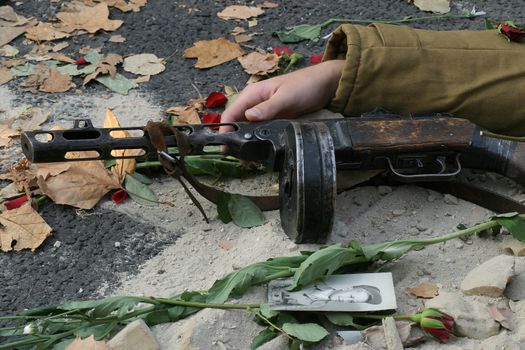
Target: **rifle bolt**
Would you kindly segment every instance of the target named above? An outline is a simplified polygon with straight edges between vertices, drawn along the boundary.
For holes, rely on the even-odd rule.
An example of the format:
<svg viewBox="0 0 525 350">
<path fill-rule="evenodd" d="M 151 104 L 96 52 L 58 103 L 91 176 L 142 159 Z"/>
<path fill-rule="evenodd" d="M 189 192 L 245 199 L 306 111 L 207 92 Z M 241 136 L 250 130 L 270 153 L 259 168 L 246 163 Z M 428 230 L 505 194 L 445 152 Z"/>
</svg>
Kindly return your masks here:
<svg viewBox="0 0 525 350">
<path fill-rule="evenodd" d="M 245 133 L 244 136 L 245 139 L 250 139 L 254 136 L 250 133 Z"/>
</svg>

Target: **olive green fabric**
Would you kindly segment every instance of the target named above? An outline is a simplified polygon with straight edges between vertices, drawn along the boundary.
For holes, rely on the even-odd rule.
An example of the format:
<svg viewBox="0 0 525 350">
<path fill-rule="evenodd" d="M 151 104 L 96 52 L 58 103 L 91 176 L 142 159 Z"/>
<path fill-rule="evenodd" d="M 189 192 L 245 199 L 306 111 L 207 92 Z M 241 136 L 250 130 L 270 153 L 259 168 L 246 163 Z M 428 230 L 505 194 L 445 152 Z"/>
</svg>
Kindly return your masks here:
<svg viewBox="0 0 525 350">
<path fill-rule="evenodd" d="M 401 114 L 416 113 L 450 113 L 457 117 L 466 118 L 483 127 L 499 133 L 525 136 L 525 43 L 510 42 L 496 30 L 470 31 L 466 30 L 446 31 L 434 31 L 415 29 L 410 27 L 381 24 L 373 24 L 369 26 L 343 25 L 335 30 L 326 49 L 324 60 L 345 59 L 345 66 L 336 95 L 328 108 L 347 116 L 357 116 L 378 108 Z"/>
</svg>

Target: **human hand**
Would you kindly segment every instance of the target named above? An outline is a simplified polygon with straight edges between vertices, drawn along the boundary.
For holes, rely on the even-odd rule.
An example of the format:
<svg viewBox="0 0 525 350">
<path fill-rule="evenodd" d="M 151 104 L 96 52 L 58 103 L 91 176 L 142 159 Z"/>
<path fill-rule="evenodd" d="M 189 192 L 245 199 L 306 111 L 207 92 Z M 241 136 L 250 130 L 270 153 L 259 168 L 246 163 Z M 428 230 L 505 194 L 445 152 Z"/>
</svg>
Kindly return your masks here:
<svg viewBox="0 0 525 350">
<path fill-rule="evenodd" d="M 229 108 L 222 113 L 221 123 L 226 123 L 242 121 L 265 121 L 275 119 L 291 119 L 301 115 L 319 110 L 328 105 L 335 94 L 344 64 L 344 60 L 330 60 L 322 63 L 249 85 L 244 89 Z M 231 130 L 231 126 L 221 126 L 219 132 L 226 132 Z"/>
</svg>

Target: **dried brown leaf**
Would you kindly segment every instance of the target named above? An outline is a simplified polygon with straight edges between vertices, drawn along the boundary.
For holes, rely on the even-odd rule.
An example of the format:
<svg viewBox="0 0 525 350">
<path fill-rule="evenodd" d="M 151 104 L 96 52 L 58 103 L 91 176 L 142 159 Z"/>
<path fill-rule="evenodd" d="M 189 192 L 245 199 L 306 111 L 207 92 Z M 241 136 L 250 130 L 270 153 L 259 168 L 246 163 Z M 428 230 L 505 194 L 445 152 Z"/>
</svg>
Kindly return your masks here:
<svg viewBox="0 0 525 350">
<path fill-rule="evenodd" d="M 121 35 L 113 35 L 107 40 L 110 42 L 121 43 L 126 41 L 126 39 Z"/>
<path fill-rule="evenodd" d="M 40 63 L 34 68 L 33 72 L 21 85 L 22 88 L 28 91 L 35 92 L 39 91 L 52 93 L 55 92 L 64 92 L 75 86 L 72 82 L 72 77 L 68 75 L 63 75 L 56 69 L 51 67 L 44 63 Z"/>
<path fill-rule="evenodd" d="M 41 109 L 37 107 L 33 107 L 22 113 L 21 112 L 17 119 L 12 122 L 11 128 L 20 132 L 23 131 L 32 131 L 38 129 L 43 123 L 47 121 L 50 114 L 50 112 L 45 112 Z"/>
<path fill-rule="evenodd" d="M 70 344 L 66 347 L 66 350 L 111 350 L 111 348 L 103 341 L 96 341 L 93 335 L 89 337 L 84 339 L 82 339 L 78 337 Z"/>
<path fill-rule="evenodd" d="M 58 204 L 70 205 L 82 209 L 90 209 L 94 207 L 106 193 L 113 189 L 120 188 L 120 184 L 116 175 L 104 167 L 104 163 L 99 160 L 85 161 L 58 163 L 38 164 L 37 182 L 42 192 Z M 59 173 L 53 176 L 52 173 Z"/>
<path fill-rule="evenodd" d="M 136 160 L 132 158 L 128 158 L 126 159 L 117 159 L 116 164 L 112 169 L 118 179 L 121 184 L 127 175 L 135 172 Z M 103 125 L 104 128 L 122 128 L 117 118 L 113 112 L 109 108 L 106 113 Z M 135 156 L 141 154 L 143 151 L 140 149 L 127 149 L 125 150 L 113 150 L 112 155 L 117 157 L 126 156 Z M 120 131 L 112 131 L 112 137 L 117 138 L 125 138 L 130 137 L 129 132 L 124 130 Z"/>
<path fill-rule="evenodd" d="M 69 43 L 65 41 L 60 43 L 59 43 L 53 46 L 52 49 L 53 52 L 58 52 L 65 48 L 69 46 Z"/>
<path fill-rule="evenodd" d="M 11 137 L 19 135 L 19 132 L 10 128 L 10 125 L 3 123 L 5 124 L 0 124 L 0 147 L 4 147 L 9 146 L 9 145 L 11 141 Z"/>
<path fill-rule="evenodd" d="M 124 12 L 134 11 L 132 12 L 139 12 L 141 7 L 143 7 L 147 2 L 147 0 L 131 0 L 127 1 L 121 0 L 83 0 L 83 3 L 88 6 L 94 6 L 98 3 L 104 3 L 108 6 L 117 8 Z"/>
<path fill-rule="evenodd" d="M 119 28 L 124 22 L 120 20 L 109 20 L 109 10 L 108 5 L 103 2 L 92 7 L 88 7 L 81 11 L 77 12 L 60 12 L 55 15 L 62 22 L 60 28 L 65 32 L 70 33 L 76 30 L 84 30 L 90 33 L 94 33 L 100 30 L 109 31 L 113 31 Z"/>
<path fill-rule="evenodd" d="M 172 125 L 183 124 L 201 124 L 201 119 L 200 121 L 199 115 L 197 111 L 194 107 L 190 106 L 174 106 L 176 107 L 171 107 L 166 110 L 167 113 L 172 114 Z"/>
<path fill-rule="evenodd" d="M 61 39 L 69 37 L 70 35 L 69 33 L 62 30 L 62 26 L 56 24 L 40 22 L 38 25 L 27 29 L 25 35 L 27 39 L 39 42 L 42 41 L 48 41 Z"/>
<path fill-rule="evenodd" d="M 231 34 L 235 36 L 246 32 L 246 29 L 241 27 L 238 27 L 238 26 L 234 28 L 231 32 Z"/>
<path fill-rule="evenodd" d="M 10 22 L 15 22 L 18 20 L 18 16 L 12 7 L 7 5 L 5 6 L 0 6 L 0 19 Z"/>
<path fill-rule="evenodd" d="M 12 57 L 16 56 L 19 52 L 19 51 L 16 47 L 9 45 L 5 45 L 1 47 L 0 48 L 0 56 L 8 57 Z"/>
<path fill-rule="evenodd" d="M 4 84 L 8 82 L 14 78 L 14 76 L 8 68 L 4 67 L 0 67 L 0 85 Z"/>
<path fill-rule="evenodd" d="M 0 249 L 5 252 L 13 250 L 30 249 L 33 251 L 42 244 L 45 239 L 51 235 L 52 229 L 32 207 L 30 201 L 20 207 L 12 210 L 7 210 L 0 214 L 0 245 Z"/>
<path fill-rule="evenodd" d="M 50 52 L 49 51 L 48 56 L 57 61 L 69 63 L 75 63 L 77 62 L 73 59 L 63 54 L 56 52 Z"/>
<path fill-rule="evenodd" d="M 195 42 L 193 47 L 189 48 L 184 51 L 184 58 L 197 58 L 197 62 L 194 67 L 203 69 L 213 67 L 229 61 L 241 56 L 245 53 L 244 52 L 239 45 L 224 38 L 220 38 L 212 40 L 204 40 Z"/>
<path fill-rule="evenodd" d="M 414 296 L 418 298 L 430 299 L 438 295 L 439 293 L 439 289 L 437 285 L 432 283 L 422 283 L 418 286 L 413 288 L 406 288 L 405 291 L 406 293 Z"/>
<path fill-rule="evenodd" d="M 265 9 L 273 8 L 277 8 L 279 5 L 276 3 L 275 3 L 268 1 L 264 1 L 264 2 L 258 5 L 258 7 Z"/>
<path fill-rule="evenodd" d="M 147 82 L 150 80 L 150 75 L 146 75 L 144 76 L 140 76 L 134 79 L 132 79 L 133 82 L 137 84 Z"/>
<path fill-rule="evenodd" d="M 124 60 L 123 69 L 134 74 L 141 75 L 155 75 L 165 71 L 164 60 L 157 57 L 156 55 L 147 53 L 142 53 L 144 54 L 133 55 L 125 58 Z"/>
<path fill-rule="evenodd" d="M 3 65 L 6 67 L 10 68 L 15 66 L 22 65 L 26 63 L 26 60 L 24 59 L 11 59 L 3 61 Z"/>
<path fill-rule="evenodd" d="M 257 26 L 258 22 L 257 19 L 250 19 L 252 20 L 248 20 L 248 27 L 251 28 Z"/>
<path fill-rule="evenodd" d="M 262 54 L 258 52 L 253 52 L 249 54 L 238 58 L 238 60 L 241 64 L 244 69 L 248 74 L 257 75 L 262 75 L 274 72 L 279 68 L 279 56 L 273 53 Z"/>
<path fill-rule="evenodd" d="M 444 14 L 449 12 L 450 10 L 450 0 L 414 0 L 414 5 L 423 11 L 427 11 L 435 13 Z"/>
<path fill-rule="evenodd" d="M 221 19 L 228 20 L 234 19 L 235 20 L 242 20 L 247 19 L 258 16 L 264 13 L 264 10 L 258 7 L 254 7 L 241 5 L 232 5 L 225 8 L 217 14 Z"/>
<path fill-rule="evenodd" d="M 88 75 L 84 78 L 83 85 L 86 85 L 90 81 L 94 79 L 100 75 L 104 75 L 108 74 L 114 79 L 116 75 L 117 71 L 116 65 L 117 65 L 123 62 L 123 58 L 119 55 L 114 53 L 109 53 L 102 59 L 96 63 L 97 68 L 94 72 Z"/>
<path fill-rule="evenodd" d="M 242 34 L 235 36 L 235 42 L 240 43 L 246 42 L 252 40 L 252 35 L 248 34 Z"/>
<path fill-rule="evenodd" d="M 17 37 L 23 34 L 27 30 L 35 25 L 39 22 L 35 19 L 32 19 L 22 25 L 12 25 L 5 23 L 0 24 L 0 46 L 7 44 Z"/>
</svg>

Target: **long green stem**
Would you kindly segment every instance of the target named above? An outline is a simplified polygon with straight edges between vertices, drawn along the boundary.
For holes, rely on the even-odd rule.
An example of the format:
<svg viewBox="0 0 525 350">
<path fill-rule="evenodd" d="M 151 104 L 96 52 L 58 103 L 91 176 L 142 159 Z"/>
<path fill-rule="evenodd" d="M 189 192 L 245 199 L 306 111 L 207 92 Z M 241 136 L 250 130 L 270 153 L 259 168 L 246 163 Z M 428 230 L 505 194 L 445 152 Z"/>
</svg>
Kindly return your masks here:
<svg viewBox="0 0 525 350">
<path fill-rule="evenodd" d="M 476 17 L 471 14 L 456 15 L 448 14 L 433 16 L 411 17 L 407 17 L 402 19 L 394 20 L 382 20 L 360 19 L 354 19 L 336 18 L 328 19 L 319 26 L 324 27 L 336 23 L 375 23 L 396 24 L 409 23 L 423 20 L 444 19 L 468 19 Z"/>
<path fill-rule="evenodd" d="M 152 298 L 164 304 L 179 306 L 201 308 L 206 308 L 229 309 L 256 309 L 260 308 L 260 304 L 222 304 L 206 303 L 183 301 L 179 300 L 175 300 L 167 298 Z"/>
</svg>

